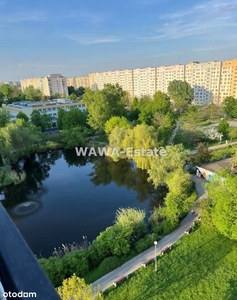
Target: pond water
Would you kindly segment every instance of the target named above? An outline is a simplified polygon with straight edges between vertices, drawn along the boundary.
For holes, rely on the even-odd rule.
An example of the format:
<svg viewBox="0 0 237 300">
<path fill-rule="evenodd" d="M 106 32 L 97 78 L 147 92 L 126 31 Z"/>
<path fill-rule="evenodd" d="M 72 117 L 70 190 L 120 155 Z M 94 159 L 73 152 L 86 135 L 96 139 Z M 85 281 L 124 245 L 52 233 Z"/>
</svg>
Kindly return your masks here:
<svg viewBox="0 0 237 300">
<path fill-rule="evenodd" d="M 115 217 L 116 210 L 121 207 L 137 207 L 145 210 L 148 218 L 152 209 L 163 203 L 165 190 L 155 190 L 147 180 L 147 172 L 136 168 L 133 162 L 126 160 L 115 162 L 105 157 L 77 157 L 74 150 L 55 150 L 35 155 L 17 164 L 26 172 L 26 179 L 22 184 L 8 186 L 1 190 L 6 194 L 3 204 L 14 222 L 30 247 L 37 256 L 49 257 L 55 248 L 59 247 L 63 244 L 83 243 L 83 236 L 86 236 L 88 241 L 92 241 L 102 231 L 113 224 Z"/>
</svg>

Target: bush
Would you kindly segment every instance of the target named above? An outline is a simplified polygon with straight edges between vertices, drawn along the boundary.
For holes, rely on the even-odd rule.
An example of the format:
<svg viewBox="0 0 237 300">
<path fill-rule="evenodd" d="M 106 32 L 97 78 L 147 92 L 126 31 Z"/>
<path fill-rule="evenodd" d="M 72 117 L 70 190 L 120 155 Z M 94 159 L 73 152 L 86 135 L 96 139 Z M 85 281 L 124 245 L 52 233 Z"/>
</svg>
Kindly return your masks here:
<svg viewBox="0 0 237 300">
<path fill-rule="evenodd" d="M 167 219 L 165 220 L 161 223 L 163 235 L 167 235 L 169 234 L 178 227 L 179 223 L 178 220 Z"/>
<path fill-rule="evenodd" d="M 79 277 L 83 277 L 87 272 L 88 274 L 89 269 L 87 256 L 87 252 L 84 250 L 76 250 L 74 251 L 69 253 L 62 258 L 64 262 L 65 270 L 66 268 L 66 277 L 72 276 L 74 273 Z"/>
<path fill-rule="evenodd" d="M 66 276 L 66 271 L 63 260 L 62 258 L 55 257 L 51 257 L 47 259 L 45 258 L 39 259 L 39 262 L 41 266 L 55 287 L 56 287 L 60 286 L 63 280 Z"/>
<path fill-rule="evenodd" d="M 121 265 L 121 261 L 118 257 L 114 256 L 112 257 L 108 257 L 102 261 L 100 265 L 99 264 L 99 269 L 102 274 L 106 274 L 112 271 Z"/>
<path fill-rule="evenodd" d="M 235 153 L 236 149 L 236 147 L 229 146 L 227 147 L 218 149 L 211 151 L 211 161 L 216 161 L 220 160 L 224 158 L 230 157 Z"/>
<path fill-rule="evenodd" d="M 151 233 L 153 234 L 149 234 L 144 238 L 135 243 L 135 245 L 134 245 L 136 253 L 138 254 L 148 249 L 154 245 L 154 241 L 156 240 L 157 242 L 159 239 L 159 238 L 157 234 Z"/>
</svg>

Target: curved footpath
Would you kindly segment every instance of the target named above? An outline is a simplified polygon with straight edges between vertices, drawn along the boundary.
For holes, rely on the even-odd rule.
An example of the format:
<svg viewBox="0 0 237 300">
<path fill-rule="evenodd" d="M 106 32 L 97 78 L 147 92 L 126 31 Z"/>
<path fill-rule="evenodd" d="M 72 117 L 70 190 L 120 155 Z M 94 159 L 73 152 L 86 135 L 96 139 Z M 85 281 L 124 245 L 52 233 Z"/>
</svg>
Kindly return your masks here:
<svg viewBox="0 0 237 300">
<path fill-rule="evenodd" d="M 118 268 L 107 274 L 96 281 L 92 284 L 93 290 L 96 294 L 98 291 L 99 286 L 99 290 L 103 291 L 112 286 L 114 281 L 118 280 L 120 277 L 129 275 L 141 267 L 143 263 L 149 260 L 154 258 L 154 245 L 151 248 L 138 255 L 124 264 Z M 192 215 L 191 211 L 182 221 L 179 227 L 171 233 L 163 238 L 157 243 L 156 250 L 158 256 L 162 250 L 167 247 L 170 246 L 180 239 L 184 234 L 186 230 L 190 227 L 197 218 L 197 215 Z M 206 196 L 206 191 L 203 185 L 205 180 L 192 175 L 192 181 L 195 182 L 196 190 L 198 195 L 197 200 Z"/>
</svg>

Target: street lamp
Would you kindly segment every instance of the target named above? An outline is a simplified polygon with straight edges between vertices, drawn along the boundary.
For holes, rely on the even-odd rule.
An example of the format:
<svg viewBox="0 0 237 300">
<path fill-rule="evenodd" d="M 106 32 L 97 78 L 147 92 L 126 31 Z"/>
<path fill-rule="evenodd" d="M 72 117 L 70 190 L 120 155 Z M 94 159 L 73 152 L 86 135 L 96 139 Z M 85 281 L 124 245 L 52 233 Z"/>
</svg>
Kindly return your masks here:
<svg viewBox="0 0 237 300">
<path fill-rule="evenodd" d="M 154 241 L 155 249 L 155 272 L 157 272 L 157 260 L 156 249 L 157 241 Z"/>
</svg>

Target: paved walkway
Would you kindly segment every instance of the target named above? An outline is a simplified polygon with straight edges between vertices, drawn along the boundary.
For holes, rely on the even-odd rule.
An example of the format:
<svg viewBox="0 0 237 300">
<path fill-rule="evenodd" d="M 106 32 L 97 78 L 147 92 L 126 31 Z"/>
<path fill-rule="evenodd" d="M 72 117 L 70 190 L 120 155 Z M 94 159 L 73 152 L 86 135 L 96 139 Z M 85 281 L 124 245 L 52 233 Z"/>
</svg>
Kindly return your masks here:
<svg viewBox="0 0 237 300">
<path fill-rule="evenodd" d="M 233 145 L 236 145 L 237 143 L 237 142 L 230 142 L 228 143 L 221 144 L 214 146 L 208 147 L 209 150 L 213 150 L 226 147 Z M 190 151 L 190 154 L 194 154 L 198 151 L 197 150 L 194 150 Z"/>
<path fill-rule="evenodd" d="M 172 135 L 169 140 L 168 143 L 168 145 L 171 145 L 173 142 L 175 137 L 180 125 L 180 122 L 176 120 L 176 126 L 174 130 L 173 131 Z"/>
<path fill-rule="evenodd" d="M 107 274 L 93 283 L 92 286 L 95 292 L 99 286 L 100 291 L 103 291 L 112 286 L 114 281 L 118 280 L 120 277 L 129 275 L 141 267 L 142 267 L 142 264 L 150 259 L 154 258 L 154 246 L 144 252 L 138 255 L 124 264 L 118 268 Z M 182 237 L 187 229 L 188 229 L 197 218 L 197 215 L 192 215 L 190 212 L 182 221 L 179 227 L 171 233 L 163 238 L 159 241 L 156 248 L 157 250 L 157 255 L 159 255 L 162 250 L 167 247 L 172 245 Z M 197 199 L 198 200 L 201 198 L 206 196 L 206 191 L 203 185 L 205 180 L 195 176 L 196 175 L 192 175 L 192 180 L 195 184 L 198 196 Z"/>
</svg>

